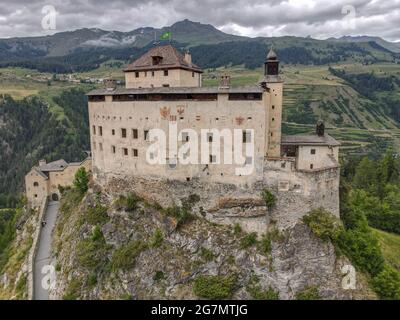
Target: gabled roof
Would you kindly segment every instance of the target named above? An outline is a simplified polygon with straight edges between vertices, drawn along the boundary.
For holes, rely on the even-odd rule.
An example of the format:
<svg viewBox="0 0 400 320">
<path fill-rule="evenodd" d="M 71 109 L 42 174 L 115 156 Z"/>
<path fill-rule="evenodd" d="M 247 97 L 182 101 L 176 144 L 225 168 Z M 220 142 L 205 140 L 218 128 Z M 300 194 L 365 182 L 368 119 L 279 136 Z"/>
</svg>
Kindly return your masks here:
<svg viewBox="0 0 400 320">
<path fill-rule="evenodd" d="M 314 146 L 312 145 L 319 146 L 338 146 L 341 144 L 330 135 L 326 134 L 322 136 L 314 135 L 283 135 L 281 140 L 281 144 L 284 145 L 297 145 Z"/>
<path fill-rule="evenodd" d="M 58 171 L 63 171 L 67 166 L 68 168 L 68 164 L 65 160 L 61 159 L 62 160 L 59 160 L 42 165 L 38 167 L 39 170 L 43 172 Z"/>
<path fill-rule="evenodd" d="M 184 69 L 188 70 L 202 73 L 203 71 L 199 67 L 192 63 L 188 64 L 185 60 L 183 55 L 175 48 L 169 44 L 168 45 L 158 46 L 151 49 L 131 64 L 127 66 L 124 70 L 124 72 L 145 71 L 149 70 L 170 69 Z M 153 57 L 162 57 L 161 61 L 156 65 L 153 64 Z"/>
</svg>

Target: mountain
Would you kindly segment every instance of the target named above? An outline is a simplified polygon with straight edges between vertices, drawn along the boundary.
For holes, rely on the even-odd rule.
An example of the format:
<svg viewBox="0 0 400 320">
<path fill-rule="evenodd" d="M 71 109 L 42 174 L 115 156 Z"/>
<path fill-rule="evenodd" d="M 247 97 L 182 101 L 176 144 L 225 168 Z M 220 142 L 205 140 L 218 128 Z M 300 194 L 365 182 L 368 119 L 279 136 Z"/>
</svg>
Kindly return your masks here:
<svg viewBox="0 0 400 320">
<path fill-rule="evenodd" d="M 387 41 L 379 37 L 363 36 L 342 36 L 344 37 L 336 38 L 331 38 L 327 39 L 330 41 L 347 42 L 359 43 L 360 42 L 374 42 L 386 49 L 392 52 L 396 53 L 400 53 L 400 43 L 392 42 Z"/>
</svg>

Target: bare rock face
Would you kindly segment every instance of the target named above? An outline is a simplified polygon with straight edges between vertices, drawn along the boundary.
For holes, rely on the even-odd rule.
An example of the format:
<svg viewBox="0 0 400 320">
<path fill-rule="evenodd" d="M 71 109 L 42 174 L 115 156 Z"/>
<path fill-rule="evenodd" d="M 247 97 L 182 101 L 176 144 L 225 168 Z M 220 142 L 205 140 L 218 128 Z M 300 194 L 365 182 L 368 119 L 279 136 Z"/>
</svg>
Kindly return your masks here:
<svg viewBox="0 0 400 320">
<path fill-rule="evenodd" d="M 264 291 L 270 288 L 279 295 L 279 299 L 294 299 L 298 293 L 313 287 L 318 291 L 318 296 L 323 299 L 360 299 L 374 297 L 362 276 L 357 274 L 356 289 L 346 291 L 342 286 L 343 276 L 340 271 L 342 266 L 350 263 L 343 257 L 338 258 L 331 243 L 320 240 L 301 222 L 270 239 L 270 250 L 262 250 L 262 236 L 258 236 L 257 242 L 249 241 L 249 234 L 236 230 L 231 226 L 215 224 L 198 215 L 180 224 L 160 209 L 143 200 L 133 212 L 126 212 L 113 204 L 116 199 L 109 194 L 102 195 L 100 201 L 103 206 L 108 208 L 106 221 L 99 225 L 105 240 L 103 265 L 92 270 L 90 266 L 83 266 L 77 258 L 77 248 L 81 247 L 82 242 L 91 237 L 90 231 L 96 227 L 85 220 L 86 211 L 97 195 L 89 194 L 82 203 L 73 208 L 69 207 L 67 212 L 61 212 L 58 239 L 55 244 L 54 251 L 58 263 L 61 267 L 57 277 L 58 285 L 53 294 L 54 298 L 61 299 L 73 289 L 75 298 L 82 299 L 122 298 L 141 299 L 198 299 L 192 287 L 200 275 L 235 276 L 235 283 L 230 297 L 234 299 L 256 299 L 249 287 L 255 276 L 259 290 Z M 115 253 L 132 241 L 141 241 L 140 251 L 126 251 L 123 257 L 129 263 L 123 268 L 115 268 Z M 228 200 L 222 207 L 239 205 Z M 161 233 L 162 237 L 155 242 L 155 235 Z M 257 203 L 246 201 L 246 205 L 256 205 Z"/>
</svg>

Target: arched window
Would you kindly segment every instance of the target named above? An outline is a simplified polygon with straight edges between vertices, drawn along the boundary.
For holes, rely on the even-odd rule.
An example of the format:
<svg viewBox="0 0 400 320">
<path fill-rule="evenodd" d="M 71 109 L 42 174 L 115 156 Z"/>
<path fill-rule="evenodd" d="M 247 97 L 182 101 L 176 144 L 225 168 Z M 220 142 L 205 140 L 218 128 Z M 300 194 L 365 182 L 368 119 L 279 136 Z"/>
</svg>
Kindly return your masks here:
<svg viewBox="0 0 400 320">
<path fill-rule="evenodd" d="M 39 185 L 39 183 L 38 182 L 34 182 L 33 185 L 34 187 L 38 187 Z"/>
</svg>

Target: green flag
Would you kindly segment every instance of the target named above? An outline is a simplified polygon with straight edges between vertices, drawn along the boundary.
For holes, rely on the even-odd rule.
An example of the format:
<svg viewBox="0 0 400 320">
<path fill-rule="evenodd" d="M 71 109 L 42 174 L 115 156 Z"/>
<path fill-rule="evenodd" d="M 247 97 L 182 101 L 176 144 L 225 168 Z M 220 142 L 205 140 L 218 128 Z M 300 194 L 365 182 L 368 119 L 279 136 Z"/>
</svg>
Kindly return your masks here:
<svg viewBox="0 0 400 320">
<path fill-rule="evenodd" d="M 161 40 L 171 40 L 172 36 L 172 33 L 169 31 L 165 32 L 161 35 Z"/>
</svg>

